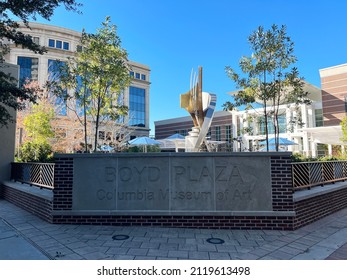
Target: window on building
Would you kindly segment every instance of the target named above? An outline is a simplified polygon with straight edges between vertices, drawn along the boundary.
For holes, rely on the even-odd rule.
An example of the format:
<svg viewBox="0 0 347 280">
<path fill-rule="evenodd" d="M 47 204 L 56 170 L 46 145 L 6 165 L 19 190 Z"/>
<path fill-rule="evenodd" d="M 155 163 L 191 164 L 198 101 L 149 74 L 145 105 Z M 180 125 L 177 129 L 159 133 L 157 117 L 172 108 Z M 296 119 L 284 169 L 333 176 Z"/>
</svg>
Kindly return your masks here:
<svg viewBox="0 0 347 280">
<path fill-rule="evenodd" d="M 221 128 L 220 126 L 216 126 L 215 129 L 215 140 L 217 141 L 221 141 Z"/>
<path fill-rule="evenodd" d="M 48 44 L 49 47 L 60 49 L 69 50 L 69 44 L 68 42 L 64 42 L 60 40 L 49 39 Z M 78 45 L 77 47 L 77 52 L 78 50 Z"/>
<path fill-rule="evenodd" d="M 64 42 L 63 45 L 63 49 L 65 50 L 69 50 L 69 43 L 68 42 Z"/>
<path fill-rule="evenodd" d="M 278 118 L 279 129 L 279 133 L 286 133 L 287 129 L 286 115 L 279 115 Z M 259 134 L 261 135 L 265 135 L 265 120 L 264 116 L 261 116 L 259 119 L 259 124 L 258 122 L 259 128 Z M 274 134 L 274 125 L 273 118 L 268 117 L 267 122 L 268 134 Z"/>
<path fill-rule="evenodd" d="M 136 79 L 140 79 L 140 73 L 135 73 L 135 77 Z"/>
<path fill-rule="evenodd" d="M 229 143 L 233 142 L 232 141 L 232 130 L 231 125 L 226 125 L 228 126 L 225 126 L 226 139 L 225 140 Z"/>
<path fill-rule="evenodd" d="M 22 86 L 28 81 L 37 81 L 38 79 L 38 58 L 24 57 L 19 56 L 17 59 L 17 63 L 20 67 L 19 76 L 19 85 Z"/>
<path fill-rule="evenodd" d="M 323 110 L 321 109 L 315 109 L 315 121 L 316 127 L 322 127 L 323 125 Z"/>
<path fill-rule="evenodd" d="M 49 39 L 48 45 L 49 47 L 53 47 L 54 49 L 55 45 L 55 40 L 51 39 Z"/>
<path fill-rule="evenodd" d="M 61 49 L 62 47 L 62 41 L 58 40 L 56 42 L 56 48 L 57 48 Z"/>
<path fill-rule="evenodd" d="M 76 50 L 78 52 L 82 52 L 83 48 L 81 45 L 77 45 Z"/>
<path fill-rule="evenodd" d="M 99 131 L 98 134 L 98 139 L 101 140 L 105 140 L 105 131 Z"/>
<path fill-rule="evenodd" d="M 60 139 L 65 139 L 67 136 L 67 130 L 65 128 L 57 127 L 54 132 L 55 132 L 55 138 Z"/>
<path fill-rule="evenodd" d="M 145 121 L 145 107 L 146 109 L 145 100 L 145 96 L 146 92 L 145 89 L 132 86 L 130 86 L 129 89 L 129 125 L 133 126 L 144 127 L 146 126 Z"/>
<path fill-rule="evenodd" d="M 59 61 L 55 60 L 50 60 L 49 58 L 48 63 L 48 81 L 55 81 L 59 80 L 60 77 L 59 73 L 60 71 L 59 70 L 62 65 L 64 65 L 64 62 Z M 56 114 L 61 115 L 67 115 L 67 110 L 66 101 L 61 97 L 55 97 L 55 102 L 54 107 L 55 105 L 55 110 Z M 53 97 L 53 93 L 51 93 L 52 95 Z"/>
<path fill-rule="evenodd" d="M 112 139 L 112 131 L 111 133 L 110 131 L 106 133 L 106 139 L 107 141 L 111 141 Z"/>
<path fill-rule="evenodd" d="M 210 140 L 211 138 L 211 127 L 210 127 L 206 135 L 206 138 Z"/>
<path fill-rule="evenodd" d="M 183 135 L 181 136 L 187 136 L 188 135 L 188 131 L 185 129 L 183 130 L 181 130 L 176 133 Z"/>
<path fill-rule="evenodd" d="M 141 80 L 146 80 L 146 75 L 145 74 L 141 74 Z"/>
<path fill-rule="evenodd" d="M 130 71 L 129 75 L 130 73 L 130 77 L 134 78 L 134 72 L 132 71 Z"/>
</svg>

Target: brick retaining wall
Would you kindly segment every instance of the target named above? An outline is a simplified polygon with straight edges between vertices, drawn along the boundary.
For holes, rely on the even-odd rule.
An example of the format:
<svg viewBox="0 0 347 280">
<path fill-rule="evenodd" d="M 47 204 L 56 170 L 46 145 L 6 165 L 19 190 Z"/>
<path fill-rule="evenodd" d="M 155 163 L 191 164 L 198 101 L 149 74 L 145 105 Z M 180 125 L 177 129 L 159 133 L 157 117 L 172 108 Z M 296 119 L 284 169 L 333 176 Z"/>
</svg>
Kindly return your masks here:
<svg viewBox="0 0 347 280">
<path fill-rule="evenodd" d="M 4 199 L 25 210 L 41 218 L 46 221 L 51 223 L 53 222 L 52 215 L 52 206 L 53 204 L 51 199 L 39 196 L 37 194 L 28 192 L 27 191 L 23 191 L 19 188 L 15 188 L 10 185 L 12 184 L 5 184 L 0 185 L 0 198 Z"/>
<path fill-rule="evenodd" d="M 343 209 L 347 207 L 347 187 L 339 189 L 326 193 L 309 198 L 298 201 L 294 203 L 296 215 L 293 228 L 296 229 L 313 222 L 333 213 Z M 315 188 L 320 188 L 325 189 L 319 186 Z"/>
<path fill-rule="evenodd" d="M 91 213 L 85 214 L 72 212 L 73 190 L 73 157 L 62 156 L 55 159 L 55 186 L 51 200 L 31 193 L 21 191 L 17 188 L 13 188 L 8 184 L 0 185 L 0 197 L 30 212 L 51 223 L 84 224 L 121 226 L 144 226 L 167 227 L 202 228 L 217 229 L 255 229 L 278 230 L 293 230 L 315 221 L 332 213 L 347 207 L 347 184 L 328 192 L 300 199 L 295 199 L 292 190 L 290 155 L 283 153 L 271 156 L 272 198 L 273 211 L 268 215 L 244 215 L 240 214 L 236 215 L 156 215 L 119 215 L 114 213 L 104 214 Z"/>
</svg>

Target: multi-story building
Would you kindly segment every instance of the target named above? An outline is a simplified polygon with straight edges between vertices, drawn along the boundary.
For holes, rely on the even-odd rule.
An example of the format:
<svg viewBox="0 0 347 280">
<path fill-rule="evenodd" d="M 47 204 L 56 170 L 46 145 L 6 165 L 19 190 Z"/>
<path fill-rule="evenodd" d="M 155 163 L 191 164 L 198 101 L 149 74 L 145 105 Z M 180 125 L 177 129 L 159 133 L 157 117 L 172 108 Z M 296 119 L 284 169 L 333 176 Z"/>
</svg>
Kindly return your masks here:
<svg viewBox="0 0 347 280">
<path fill-rule="evenodd" d="M 304 91 L 309 92 L 308 97 L 311 101 L 310 105 L 302 104 L 298 105 L 292 104 L 281 104 L 279 107 L 279 114 L 278 118 L 279 126 L 279 137 L 285 138 L 297 144 L 280 148 L 295 152 L 300 152 L 308 156 L 317 153 L 317 145 L 312 137 L 311 139 L 305 129 L 323 126 L 322 117 L 322 110 L 321 93 L 320 89 L 306 82 L 304 86 Z M 249 151 L 256 151 L 265 149 L 259 143 L 265 139 L 265 125 L 262 108 L 247 110 L 243 111 L 235 110 L 230 113 L 233 115 L 232 123 L 233 131 L 233 138 L 240 139 L 238 150 Z M 268 118 L 268 130 L 269 138 L 275 137 L 272 117 Z M 270 112 L 274 109 L 268 105 L 267 111 Z M 274 149 L 273 145 L 270 149 Z"/>
<path fill-rule="evenodd" d="M 334 126 L 339 125 L 342 119 L 346 116 L 347 108 L 347 64 L 344 64 L 322 69 L 318 72 L 320 72 L 322 92 L 323 120 L 324 126 Z"/>
<path fill-rule="evenodd" d="M 20 65 L 19 80 L 20 85 L 26 80 L 35 81 L 42 87 L 53 73 L 54 74 L 56 63 L 59 61 L 65 61 L 69 57 L 73 56 L 80 47 L 81 33 L 76 31 L 60 27 L 37 23 L 30 23 L 30 29 L 23 26 L 19 29 L 22 33 L 31 35 L 34 41 L 47 49 L 46 53 L 42 55 L 33 53 L 31 50 L 24 49 L 19 46 L 11 45 L 11 52 L 5 56 L 5 61 L 9 63 Z M 150 83 L 150 70 L 148 66 L 136 62 L 128 61 L 131 70 L 129 75 L 133 78 L 131 84 L 123 93 L 124 103 L 129 109 L 129 117 L 123 120 L 129 123 L 122 124 L 129 128 L 127 137 L 131 139 L 140 136 L 149 136 L 149 105 Z M 60 151 L 69 152 L 78 149 L 79 143 L 83 142 L 83 133 L 81 133 L 82 127 L 76 123 L 76 115 L 62 102 L 57 102 L 56 116 L 53 122 L 53 127 L 56 132 L 56 141 L 62 141 L 64 148 Z M 115 140 L 119 125 L 108 125 L 100 128 L 98 140 L 100 144 L 109 143 Z M 16 130 L 18 131 L 22 130 L 20 126 Z M 65 142 L 64 139 L 70 139 Z"/>
<path fill-rule="evenodd" d="M 221 143 L 221 150 L 227 150 L 232 149 L 233 140 L 232 139 L 232 116 L 230 112 L 224 111 L 218 111 L 217 113 L 216 111 L 212 120 L 211 126 L 206 137 L 211 141 L 217 141 Z M 154 122 L 155 126 L 155 138 L 161 140 L 159 139 L 164 139 L 174 134 L 179 134 L 183 136 L 186 136 L 193 126 L 193 122 L 190 116 L 186 116 L 188 117 L 183 117 L 164 120 Z"/>
</svg>

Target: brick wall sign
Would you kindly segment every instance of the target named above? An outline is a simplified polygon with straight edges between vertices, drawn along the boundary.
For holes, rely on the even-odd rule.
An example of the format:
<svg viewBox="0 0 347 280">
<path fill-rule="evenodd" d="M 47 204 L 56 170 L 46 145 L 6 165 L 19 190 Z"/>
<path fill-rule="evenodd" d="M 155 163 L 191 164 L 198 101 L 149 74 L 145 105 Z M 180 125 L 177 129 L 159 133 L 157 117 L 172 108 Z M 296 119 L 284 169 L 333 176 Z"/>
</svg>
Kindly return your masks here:
<svg viewBox="0 0 347 280">
<path fill-rule="evenodd" d="M 120 155 L 79 155 L 74 157 L 73 164 L 73 185 L 72 210 L 107 210 L 122 213 L 151 213 L 172 214 L 176 213 L 185 214 L 200 214 L 237 211 L 272 211 L 272 194 L 270 156 L 245 157 L 215 156 L 188 155 L 180 156 L 159 154 L 155 155 L 146 154 L 128 155 L 124 156 Z"/>
</svg>

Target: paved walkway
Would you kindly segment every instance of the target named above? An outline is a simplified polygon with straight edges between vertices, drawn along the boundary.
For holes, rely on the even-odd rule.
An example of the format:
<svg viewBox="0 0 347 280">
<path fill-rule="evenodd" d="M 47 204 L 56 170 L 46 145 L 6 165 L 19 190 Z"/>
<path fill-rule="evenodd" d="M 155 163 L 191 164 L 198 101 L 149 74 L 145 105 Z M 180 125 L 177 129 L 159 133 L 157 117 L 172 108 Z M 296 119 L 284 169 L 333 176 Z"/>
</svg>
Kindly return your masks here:
<svg viewBox="0 0 347 280">
<path fill-rule="evenodd" d="M 96 260 L 101 259 L 136 259 L 140 260 L 155 259 L 242 259 L 250 260 L 259 259 L 282 260 L 295 259 L 299 260 L 330 259 L 340 259 L 347 260 L 347 208 L 307 226 L 294 231 L 237 230 L 215 230 L 138 227 L 95 226 L 87 225 L 62 225 L 50 224 L 4 200 L 0 200 L 0 259 L 4 260 L 13 259 L 19 260 L 34 259 Z M 220 239 L 225 243 L 217 244 Z M 208 240 L 214 242 L 209 244 Z"/>
</svg>

